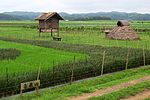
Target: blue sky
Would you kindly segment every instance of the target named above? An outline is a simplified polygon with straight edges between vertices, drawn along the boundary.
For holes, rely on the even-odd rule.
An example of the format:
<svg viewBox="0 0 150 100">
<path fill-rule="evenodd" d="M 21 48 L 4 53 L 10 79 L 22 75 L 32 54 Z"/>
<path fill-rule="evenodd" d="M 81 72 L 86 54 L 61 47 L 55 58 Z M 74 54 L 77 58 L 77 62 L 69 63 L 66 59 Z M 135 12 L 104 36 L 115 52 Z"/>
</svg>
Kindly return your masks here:
<svg viewBox="0 0 150 100">
<path fill-rule="evenodd" d="M 2 1 L 0 4 L 0 12 L 17 11 L 29 11 L 44 12 L 53 11 L 60 12 L 77 13 L 97 12 L 103 11 L 106 12 L 114 11 L 129 12 L 149 13 L 150 13 L 150 0 L 2 0 Z"/>
</svg>

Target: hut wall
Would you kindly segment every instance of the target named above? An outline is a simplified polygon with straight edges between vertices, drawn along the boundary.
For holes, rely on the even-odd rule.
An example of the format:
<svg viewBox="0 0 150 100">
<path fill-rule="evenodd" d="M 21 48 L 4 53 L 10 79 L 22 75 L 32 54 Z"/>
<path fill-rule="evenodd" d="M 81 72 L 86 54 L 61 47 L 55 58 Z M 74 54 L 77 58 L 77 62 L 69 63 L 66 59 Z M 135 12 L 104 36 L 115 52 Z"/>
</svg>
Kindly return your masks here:
<svg viewBox="0 0 150 100">
<path fill-rule="evenodd" d="M 43 20 L 39 21 L 39 28 L 42 29 L 51 29 L 49 28 L 58 29 L 59 27 L 59 20 L 54 18 L 48 20 L 46 21 L 41 21 Z"/>
<path fill-rule="evenodd" d="M 39 21 L 39 28 L 42 29 L 49 29 L 49 22 L 45 21 L 47 22 L 43 21 Z"/>
<path fill-rule="evenodd" d="M 46 21 L 47 22 L 43 21 L 39 21 L 39 28 L 42 29 L 50 29 L 50 22 Z"/>
<path fill-rule="evenodd" d="M 40 29 L 44 29 L 45 27 L 45 22 L 41 20 L 39 22 L 39 27 Z"/>
<path fill-rule="evenodd" d="M 54 18 L 51 19 L 50 27 L 54 29 L 58 29 L 59 27 L 59 20 Z"/>
</svg>

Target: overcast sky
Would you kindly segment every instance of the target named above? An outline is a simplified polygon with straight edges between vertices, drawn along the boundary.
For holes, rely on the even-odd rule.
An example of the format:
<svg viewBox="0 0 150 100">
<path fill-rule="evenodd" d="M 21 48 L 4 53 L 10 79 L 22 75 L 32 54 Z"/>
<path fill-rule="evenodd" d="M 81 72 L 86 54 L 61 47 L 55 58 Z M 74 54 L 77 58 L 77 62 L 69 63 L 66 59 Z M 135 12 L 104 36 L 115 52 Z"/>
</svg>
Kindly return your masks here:
<svg viewBox="0 0 150 100">
<path fill-rule="evenodd" d="M 17 11 L 29 11 L 44 12 L 53 11 L 60 12 L 77 13 L 97 12 L 103 11 L 106 12 L 114 11 L 129 12 L 149 13 L 150 13 L 150 0 L 0 0 L 1 1 L 0 6 L 0 12 Z"/>
</svg>

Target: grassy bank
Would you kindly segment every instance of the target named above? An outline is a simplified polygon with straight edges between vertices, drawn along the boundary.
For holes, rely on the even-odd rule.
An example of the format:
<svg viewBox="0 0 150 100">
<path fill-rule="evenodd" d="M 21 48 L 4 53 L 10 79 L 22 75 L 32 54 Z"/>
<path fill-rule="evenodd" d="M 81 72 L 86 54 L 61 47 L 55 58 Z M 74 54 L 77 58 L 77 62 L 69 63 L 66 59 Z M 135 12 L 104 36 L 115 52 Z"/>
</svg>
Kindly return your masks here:
<svg viewBox="0 0 150 100">
<path fill-rule="evenodd" d="M 145 66 L 147 67 L 140 68 L 129 70 L 124 71 L 115 73 L 113 74 L 105 75 L 102 77 L 92 79 L 88 80 L 85 80 L 80 82 L 74 83 L 71 85 L 67 85 L 65 86 L 52 89 L 47 89 L 41 90 L 39 95 L 34 94 L 36 93 L 24 94 L 22 98 L 18 97 L 12 98 L 10 99 L 17 100 L 49 100 L 66 100 L 66 98 L 73 96 L 75 96 L 80 95 L 84 93 L 88 93 L 96 91 L 97 89 L 101 89 L 118 84 L 132 80 L 145 76 L 149 75 L 150 71 L 150 67 L 149 66 Z"/>
<path fill-rule="evenodd" d="M 118 91 L 107 94 L 99 97 L 94 97 L 89 100 L 119 100 L 123 98 L 125 98 L 136 95 L 137 94 L 144 91 L 145 90 L 150 89 L 150 81 L 145 81 L 147 82 L 143 82 L 130 87 L 123 89 L 122 89 Z"/>
</svg>

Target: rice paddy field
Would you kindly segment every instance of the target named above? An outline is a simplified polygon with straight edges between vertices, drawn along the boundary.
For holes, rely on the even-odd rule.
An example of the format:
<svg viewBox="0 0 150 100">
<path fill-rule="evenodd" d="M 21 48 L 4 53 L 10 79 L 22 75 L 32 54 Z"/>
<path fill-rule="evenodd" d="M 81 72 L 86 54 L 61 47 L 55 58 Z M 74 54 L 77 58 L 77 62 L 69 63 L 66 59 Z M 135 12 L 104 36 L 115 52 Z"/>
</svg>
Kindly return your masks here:
<svg viewBox="0 0 150 100">
<path fill-rule="evenodd" d="M 104 30 L 109 30 L 116 26 L 117 21 L 64 21 L 60 22 L 60 37 L 62 37 L 62 42 L 68 43 L 81 44 L 101 45 L 105 46 L 109 46 L 134 47 L 143 47 L 143 46 L 147 47 L 148 42 L 150 41 L 149 39 L 150 35 L 149 36 L 150 26 L 150 22 L 146 21 L 134 21 L 130 23 L 132 28 L 133 28 L 137 31 L 140 36 L 141 40 L 139 41 L 124 41 L 110 40 L 105 38 L 105 35 Z M 39 35 L 37 27 L 38 26 L 37 22 L 1 22 L 0 25 L 0 36 L 2 37 L 15 38 L 19 39 L 38 40 L 52 40 L 50 33 L 42 33 L 41 37 L 39 37 Z"/>
<path fill-rule="evenodd" d="M 80 60 L 84 59 L 86 55 L 77 53 L 66 52 L 58 50 L 52 49 L 49 48 L 49 49 L 41 47 L 35 46 L 24 44 L 14 43 L 2 41 L 0 41 L 0 48 L 6 48 L 4 49 L 13 48 L 18 50 L 22 53 L 15 59 L 11 60 L 1 60 L 0 63 L 1 68 L 0 73 L 1 73 L 0 76 L 1 77 L 5 75 L 6 75 L 6 69 L 8 69 L 8 72 L 10 76 L 15 73 L 15 74 L 22 73 L 30 72 L 35 71 L 35 72 L 38 71 L 38 68 L 41 67 L 41 69 L 46 69 L 44 70 L 52 69 L 54 60 L 56 63 L 57 64 L 61 64 L 71 61 L 69 62 L 73 61 L 75 55 L 77 60 L 81 59 Z"/>
<path fill-rule="evenodd" d="M 39 33 L 37 27 L 37 22 L 24 21 L 6 22 L 0 22 L 0 51 L 2 55 L 0 55 L 0 91 L 0 96 L 4 96 L 19 93 L 19 89 L 20 83 L 35 80 L 37 77 L 38 71 L 40 70 L 41 88 L 43 88 L 56 85 L 70 82 L 90 77 L 92 77 L 124 70 L 130 68 L 134 68 L 147 65 L 150 65 L 150 21 L 131 21 L 130 24 L 133 29 L 137 31 L 139 36 L 140 36 L 140 40 L 133 41 L 125 40 L 112 40 L 105 38 L 104 30 L 109 30 L 116 26 L 117 20 L 110 21 L 60 21 L 60 36 L 62 39 L 62 41 L 53 41 L 50 33 L 41 33 L 41 36 L 39 38 Z M 13 55 L 13 59 L 10 59 L 8 52 L 4 53 L 4 49 L 12 50 L 17 50 L 19 53 L 15 55 L 16 51 L 10 51 Z M 149 70 L 145 75 L 150 75 Z M 144 86 L 149 86 L 148 84 Z"/>
</svg>

